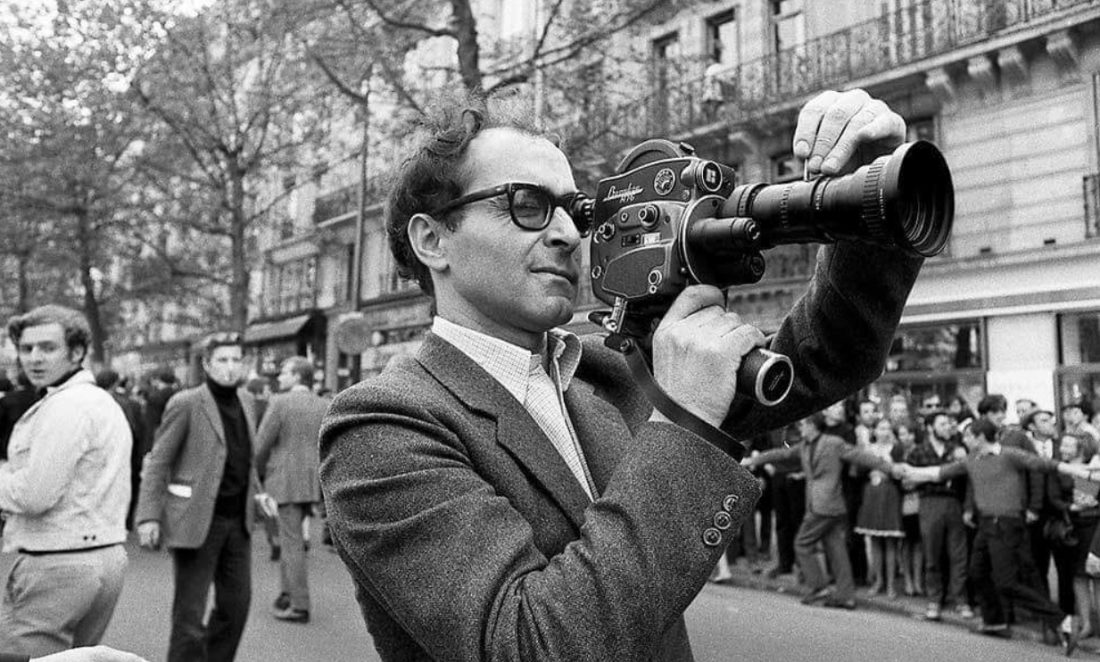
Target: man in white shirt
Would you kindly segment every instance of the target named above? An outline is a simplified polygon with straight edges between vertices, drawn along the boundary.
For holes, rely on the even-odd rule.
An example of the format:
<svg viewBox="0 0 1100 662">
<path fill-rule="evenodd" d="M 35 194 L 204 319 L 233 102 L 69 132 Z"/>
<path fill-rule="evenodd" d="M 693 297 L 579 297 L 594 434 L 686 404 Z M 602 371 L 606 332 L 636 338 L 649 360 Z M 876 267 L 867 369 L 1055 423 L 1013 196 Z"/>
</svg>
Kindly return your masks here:
<svg viewBox="0 0 1100 662">
<path fill-rule="evenodd" d="M 7 333 L 16 346 L 20 363 L 32 384 L 45 393 L 16 423 L 8 450 L 8 462 L 0 466 L 0 507 L 7 515 L 3 551 L 16 552 L 19 557 L 10 570 L 0 602 L 0 650 L 36 657 L 70 648 L 98 644 L 106 630 L 121 591 L 127 558 L 122 544 L 126 538 L 125 519 L 130 496 L 131 432 L 124 413 L 110 394 L 96 386 L 93 373 L 81 367 L 91 338 L 87 322 L 79 312 L 50 304 L 11 319 Z"/>
</svg>

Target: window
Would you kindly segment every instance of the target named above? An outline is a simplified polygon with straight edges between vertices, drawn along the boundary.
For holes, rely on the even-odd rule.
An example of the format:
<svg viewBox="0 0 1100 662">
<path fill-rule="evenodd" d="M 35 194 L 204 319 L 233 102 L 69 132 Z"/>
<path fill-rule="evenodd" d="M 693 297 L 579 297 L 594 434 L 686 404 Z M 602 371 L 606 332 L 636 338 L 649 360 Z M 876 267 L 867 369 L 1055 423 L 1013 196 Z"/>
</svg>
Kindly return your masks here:
<svg viewBox="0 0 1100 662">
<path fill-rule="evenodd" d="M 732 67 L 737 65 L 739 61 L 738 34 L 735 18 L 735 10 L 731 9 L 706 19 L 706 49 L 710 63 L 717 63 L 725 67 Z"/>
<path fill-rule="evenodd" d="M 1058 395 L 1058 406 L 1069 402 L 1088 401 L 1093 405 L 1094 411 L 1100 406 L 1100 310 L 1060 315 L 1058 321 L 1061 364 L 1057 372 Z"/>
<path fill-rule="evenodd" d="M 652 44 L 652 54 L 654 59 L 658 64 L 672 60 L 678 57 L 679 53 L 679 37 L 677 31 L 654 40 Z"/>
<path fill-rule="evenodd" d="M 886 365 L 886 372 L 939 372 L 962 369 L 981 368 L 983 364 L 980 324 L 976 321 L 915 327 L 899 330 L 895 337 Z"/>
<path fill-rule="evenodd" d="M 915 326 L 899 329 L 890 350 L 884 375 L 867 389 L 867 395 L 886 401 L 893 394 L 903 394 L 912 402 L 918 402 L 929 395 L 936 394 L 944 401 L 957 393 L 973 403 L 984 394 L 985 376 L 983 326 L 980 320 L 967 320 L 940 324 Z"/>
<path fill-rule="evenodd" d="M 650 97 L 649 118 L 647 129 L 650 133 L 663 134 L 669 132 L 670 108 L 676 108 L 679 100 L 670 98 L 671 94 L 670 88 L 675 87 L 681 78 L 678 68 L 680 64 L 679 57 L 679 35 L 675 32 L 652 41 L 651 48 L 653 68 L 652 74 L 653 78 L 652 85 L 653 93 Z"/>
<path fill-rule="evenodd" d="M 771 174 L 770 178 L 772 183 L 782 183 L 799 179 L 803 177 L 803 163 L 790 152 L 771 157 Z"/>
<path fill-rule="evenodd" d="M 805 42 L 805 19 L 803 11 L 803 0 L 771 0 L 772 41 L 774 52 L 778 53 L 790 48 L 800 45 Z"/>
<path fill-rule="evenodd" d="M 930 117 L 919 118 L 907 120 L 907 132 L 906 141 L 925 140 L 935 142 L 936 137 L 935 124 L 934 118 Z"/>
<path fill-rule="evenodd" d="M 269 307 L 266 314 L 275 316 L 313 308 L 316 300 L 317 257 L 310 257 L 305 259 L 271 267 L 269 286 Z"/>
</svg>

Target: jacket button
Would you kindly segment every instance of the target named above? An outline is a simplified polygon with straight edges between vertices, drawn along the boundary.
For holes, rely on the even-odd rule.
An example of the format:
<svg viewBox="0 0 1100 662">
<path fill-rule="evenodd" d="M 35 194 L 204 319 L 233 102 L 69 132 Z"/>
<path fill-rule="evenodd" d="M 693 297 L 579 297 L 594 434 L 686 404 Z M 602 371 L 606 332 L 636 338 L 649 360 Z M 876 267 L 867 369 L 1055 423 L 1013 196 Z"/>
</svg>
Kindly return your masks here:
<svg viewBox="0 0 1100 662">
<path fill-rule="evenodd" d="M 720 545 L 722 541 L 722 534 L 717 528 L 706 528 L 703 533 L 703 541 L 706 546 L 713 547 Z"/>
<path fill-rule="evenodd" d="M 715 514 L 713 520 L 714 527 L 723 531 L 730 528 L 733 520 L 730 514 L 724 511 L 720 511 Z"/>
<path fill-rule="evenodd" d="M 723 509 L 728 512 L 732 512 L 741 498 L 735 494 L 730 494 L 725 497 L 723 501 Z"/>
</svg>

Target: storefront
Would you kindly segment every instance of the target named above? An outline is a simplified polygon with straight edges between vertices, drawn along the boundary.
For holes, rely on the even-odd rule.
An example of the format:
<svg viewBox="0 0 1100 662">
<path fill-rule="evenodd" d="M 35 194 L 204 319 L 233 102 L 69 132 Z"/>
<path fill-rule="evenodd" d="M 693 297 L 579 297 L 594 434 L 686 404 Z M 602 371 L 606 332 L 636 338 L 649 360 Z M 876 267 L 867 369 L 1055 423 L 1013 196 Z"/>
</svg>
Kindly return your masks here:
<svg viewBox="0 0 1100 662">
<path fill-rule="evenodd" d="M 252 369 L 257 374 L 270 377 L 278 374 L 282 361 L 293 356 L 303 356 L 309 358 L 314 364 L 319 376 L 324 374 L 325 364 L 325 350 L 326 318 L 320 311 L 315 310 L 279 319 L 256 321 L 248 326 L 244 335 L 245 347 L 253 361 Z"/>
<path fill-rule="evenodd" d="M 986 334 L 984 320 L 974 318 L 937 323 L 906 326 L 899 329 L 890 350 L 883 376 L 867 388 L 865 395 L 882 402 L 887 402 L 892 395 L 902 394 L 914 405 L 934 393 L 944 402 L 957 393 L 972 404 L 978 402 L 986 392 Z"/>
</svg>

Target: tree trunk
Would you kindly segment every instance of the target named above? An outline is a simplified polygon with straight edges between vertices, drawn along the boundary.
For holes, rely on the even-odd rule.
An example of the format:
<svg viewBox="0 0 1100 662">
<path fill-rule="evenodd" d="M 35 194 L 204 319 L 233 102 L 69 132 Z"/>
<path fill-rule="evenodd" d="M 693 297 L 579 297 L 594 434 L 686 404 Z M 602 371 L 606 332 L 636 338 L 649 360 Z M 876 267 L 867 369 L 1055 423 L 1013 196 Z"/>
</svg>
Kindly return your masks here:
<svg viewBox="0 0 1100 662">
<path fill-rule="evenodd" d="M 245 209 L 244 174 L 235 162 L 229 166 L 229 179 L 228 202 L 230 207 L 231 241 L 230 319 L 234 330 L 244 334 L 247 325 L 250 279 L 246 240 L 247 220 L 247 213 Z"/>
<path fill-rule="evenodd" d="M 467 90 L 480 93 L 483 89 L 477 30 L 477 23 L 472 11 L 469 0 L 451 0 L 455 38 L 457 42 L 457 53 L 460 75 L 464 86 Z"/>
<path fill-rule="evenodd" d="M 78 244 L 76 248 L 79 254 L 79 272 L 83 293 L 83 310 L 91 332 L 91 364 L 97 366 L 103 365 L 106 359 L 105 348 L 106 332 L 102 322 L 100 306 L 97 296 L 95 280 L 92 273 L 93 265 L 94 238 L 90 225 L 91 221 L 87 209 L 81 209 L 76 212 Z"/>
<path fill-rule="evenodd" d="M 29 310 L 29 276 L 28 272 L 30 259 L 30 253 L 19 253 L 17 257 L 17 296 L 16 313 L 20 314 Z"/>
</svg>

